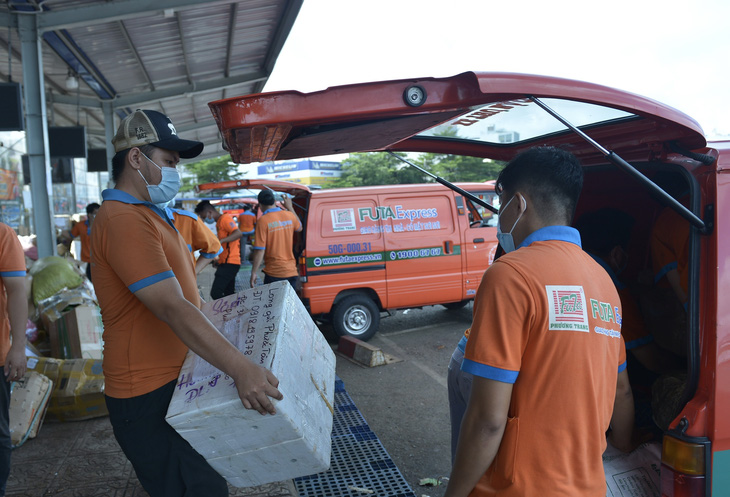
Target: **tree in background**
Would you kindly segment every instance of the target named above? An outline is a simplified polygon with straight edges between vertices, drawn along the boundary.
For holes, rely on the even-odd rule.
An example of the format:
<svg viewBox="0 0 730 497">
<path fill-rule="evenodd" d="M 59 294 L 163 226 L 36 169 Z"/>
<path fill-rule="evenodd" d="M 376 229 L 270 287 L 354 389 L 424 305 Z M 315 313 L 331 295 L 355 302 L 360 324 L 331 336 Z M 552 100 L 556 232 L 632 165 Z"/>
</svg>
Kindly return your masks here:
<svg viewBox="0 0 730 497">
<path fill-rule="evenodd" d="M 419 158 L 419 165 L 437 175 L 451 182 L 483 182 L 497 178 L 506 163 L 499 161 L 494 161 L 477 157 L 455 155 L 435 154 L 422 154 Z"/>
<path fill-rule="evenodd" d="M 326 188 L 354 187 L 378 185 L 422 183 L 430 180 L 419 171 L 409 166 L 387 153 L 378 152 L 376 153 L 354 153 L 342 162 L 342 176 L 326 184 Z"/>
<path fill-rule="evenodd" d="M 240 178 L 243 174 L 238 171 L 237 165 L 228 164 L 231 160 L 230 154 L 225 156 L 198 161 L 190 164 L 183 165 L 185 171 L 195 176 L 184 178 L 181 186 L 180 191 L 184 192 L 193 190 L 196 185 L 205 183 L 231 180 Z"/>
</svg>

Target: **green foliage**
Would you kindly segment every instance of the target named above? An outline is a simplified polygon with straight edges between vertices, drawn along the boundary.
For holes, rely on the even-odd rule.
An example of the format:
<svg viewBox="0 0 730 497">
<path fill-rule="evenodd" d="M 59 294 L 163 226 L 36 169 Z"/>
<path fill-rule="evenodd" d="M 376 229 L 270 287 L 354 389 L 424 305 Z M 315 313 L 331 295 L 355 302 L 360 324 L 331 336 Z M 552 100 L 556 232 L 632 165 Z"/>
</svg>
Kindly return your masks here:
<svg viewBox="0 0 730 497">
<path fill-rule="evenodd" d="M 225 156 L 203 160 L 183 166 L 188 173 L 195 175 L 194 177 L 188 177 L 184 178 L 180 190 L 181 192 L 192 191 L 195 185 L 211 182 L 215 182 L 236 179 L 240 178 L 242 174 L 237 170 L 237 166 L 228 164 L 231 160 L 230 154 Z"/>
<path fill-rule="evenodd" d="M 420 164 L 425 168 L 437 175 L 451 182 L 483 182 L 489 180 L 496 179 L 505 164 L 500 161 L 494 161 L 477 157 L 455 155 L 435 154 L 424 154 L 420 156 Z"/>
<path fill-rule="evenodd" d="M 333 181 L 326 184 L 326 188 L 355 187 L 377 185 L 422 183 L 431 180 L 418 170 L 409 166 L 387 153 L 378 152 L 376 153 L 354 153 L 342 162 L 342 176 Z"/>
</svg>

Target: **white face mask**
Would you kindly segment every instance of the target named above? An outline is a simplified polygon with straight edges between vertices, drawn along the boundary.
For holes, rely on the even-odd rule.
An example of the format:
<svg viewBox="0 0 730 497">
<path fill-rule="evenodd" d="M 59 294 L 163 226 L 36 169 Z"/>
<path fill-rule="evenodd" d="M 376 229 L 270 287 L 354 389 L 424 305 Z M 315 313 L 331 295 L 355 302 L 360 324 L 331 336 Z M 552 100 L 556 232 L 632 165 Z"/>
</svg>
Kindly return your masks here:
<svg viewBox="0 0 730 497">
<path fill-rule="evenodd" d="M 516 249 L 512 233 L 514 229 L 524 213 L 522 210 L 508 233 L 503 233 L 501 229 L 501 215 L 498 220 L 496 237 L 500 245 L 506 254 Z M 504 212 L 508 206 L 515 197 L 514 196 L 500 210 L 500 212 Z M 527 206 L 526 199 L 525 201 L 525 211 Z"/>
<path fill-rule="evenodd" d="M 140 170 L 137 170 L 147 185 L 147 189 L 150 196 L 150 202 L 157 205 L 171 201 L 175 197 L 179 190 L 181 183 L 180 173 L 176 168 L 170 167 L 161 167 L 143 153 L 142 155 L 162 172 L 162 179 L 158 185 L 150 185 L 142 174 Z"/>
</svg>

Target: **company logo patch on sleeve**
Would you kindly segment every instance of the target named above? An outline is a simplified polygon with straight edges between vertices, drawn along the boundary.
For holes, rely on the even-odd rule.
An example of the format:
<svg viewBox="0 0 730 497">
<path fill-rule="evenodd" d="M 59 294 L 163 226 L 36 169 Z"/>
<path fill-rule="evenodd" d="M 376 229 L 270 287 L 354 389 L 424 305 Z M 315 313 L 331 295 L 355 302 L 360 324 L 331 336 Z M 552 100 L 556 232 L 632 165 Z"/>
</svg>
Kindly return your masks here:
<svg viewBox="0 0 730 497">
<path fill-rule="evenodd" d="M 549 312 L 549 330 L 564 330 L 585 332 L 589 332 L 589 325 L 584 291 L 582 286 L 567 286 L 545 285 Z"/>
</svg>

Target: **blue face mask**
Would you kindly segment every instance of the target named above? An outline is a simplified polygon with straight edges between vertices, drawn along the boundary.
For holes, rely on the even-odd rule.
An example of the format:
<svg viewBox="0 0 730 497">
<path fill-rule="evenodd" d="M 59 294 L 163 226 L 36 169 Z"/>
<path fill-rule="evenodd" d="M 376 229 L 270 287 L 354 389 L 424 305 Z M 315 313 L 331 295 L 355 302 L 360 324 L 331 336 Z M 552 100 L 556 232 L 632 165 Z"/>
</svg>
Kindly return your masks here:
<svg viewBox="0 0 730 497">
<path fill-rule="evenodd" d="M 524 213 L 524 211 L 522 211 L 508 233 L 503 233 L 501 229 L 501 215 L 498 220 L 496 237 L 500 245 L 506 254 L 516 249 L 512 233 L 514 229 Z M 514 196 L 500 209 L 500 213 L 504 212 L 508 206 L 515 197 Z M 527 206 L 525 201 L 525 211 Z"/>
<path fill-rule="evenodd" d="M 167 207 L 171 205 L 172 204 L 172 200 L 168 200 L 170 201 L 163 202 L 155 205 L 163 211 L 165 211 Z"/>
<path fill-rule="evenodd" d="M 147 189 L 150 196 L 150 202 L 154 204 L 162 204 L 174 199 L 179 190 L 181 183 L 180 175 L 176 168 L 170 167 L 161 167 L 144 154 L 142 154 L 145 158 L 159 169 L 162 174 L 162 179 L 158 185 L 150 185 L 139 170 L 137 170 L 147 185 Z"/>
<path fill-rule="evenodd" d="M 209 224 L 213 224 L 215 223 L 215 219 L 214 218 L 210 216 L 206 216 L 203 220 L 205 223 Z"/>
</svg>

